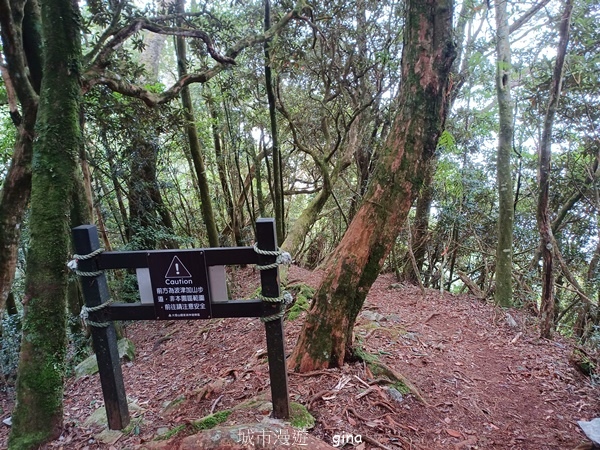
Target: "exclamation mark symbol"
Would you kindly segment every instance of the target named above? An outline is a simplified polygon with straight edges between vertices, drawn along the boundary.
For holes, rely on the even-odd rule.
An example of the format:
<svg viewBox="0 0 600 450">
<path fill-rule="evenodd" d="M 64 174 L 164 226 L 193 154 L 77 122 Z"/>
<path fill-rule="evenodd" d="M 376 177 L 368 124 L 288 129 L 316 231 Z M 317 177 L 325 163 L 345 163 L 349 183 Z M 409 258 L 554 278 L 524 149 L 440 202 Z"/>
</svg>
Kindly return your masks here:
<svg viewBox="0 0 600 450">
<path fill-rule="evenodd" d="M 180 273 L 179 268 L 179 264 L 177 263 L 175 263 L 176 275 L 179 275 Z"/>
</svg>

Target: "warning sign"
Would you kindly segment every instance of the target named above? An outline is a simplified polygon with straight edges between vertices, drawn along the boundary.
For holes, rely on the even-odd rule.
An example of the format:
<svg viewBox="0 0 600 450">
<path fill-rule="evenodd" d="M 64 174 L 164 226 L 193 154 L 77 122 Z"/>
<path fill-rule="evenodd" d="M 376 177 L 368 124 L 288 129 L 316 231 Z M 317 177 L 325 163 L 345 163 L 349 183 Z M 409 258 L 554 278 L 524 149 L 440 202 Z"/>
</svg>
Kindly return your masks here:
<svg viewBox="0 0 600 450">
<path fill-rule="evenodd" d="M 164 251 L 152 253 L 148 253 L 148 264 L 157 319 L 206 319 L 211 318 L 208 279 L 204 251 L 200 250 L 190 250 L 188 251 Z"/>
<path fill-rule="evenodd" d="M 165 278 L 193 278 L 188 270 L 183 264 L 178 256 L 174 256 L 165 276 Z"/>
</svg>

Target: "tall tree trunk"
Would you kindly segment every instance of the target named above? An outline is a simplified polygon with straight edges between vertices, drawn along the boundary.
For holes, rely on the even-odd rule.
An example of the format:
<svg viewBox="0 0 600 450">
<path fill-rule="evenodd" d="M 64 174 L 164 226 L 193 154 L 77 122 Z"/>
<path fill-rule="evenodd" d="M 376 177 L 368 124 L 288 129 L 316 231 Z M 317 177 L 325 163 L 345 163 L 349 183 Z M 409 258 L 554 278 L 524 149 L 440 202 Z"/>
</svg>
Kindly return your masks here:
<svg viewBox="0 0 600 450">
<path fill-rule="evenodd" d="M 539 154 L 539 189 L 537 213 L 537 221 L 540 234 L 543 265 L 542 278 L 542 297 L 540 311 L 540 336 L 546 338 L 551 338 L 554 330 L 555 309 L 553 268 L 554 248 L 555 243 L 548 210 L 551 158 L 552 130 L 561 90 L 563 74 L 563 69 L 569 38 L 569 31 L 572 8 L 572 0 L 566 0 L 563 14 L 560 25 L 560 37 L 557 52 L 557 57 L 554 69 L 548 105 L 545 117 Z"/>
<path fill-rule="evenodd" d="M 512 270 L 514 210 L 513 185 L 510 160 L 512 151 L 513 133 L 513 105 L 510 86 L 511 59 L 507 7 L 507 0 L 495 0 L 496 29 L 496 51 L 497 55 L 496 68 L 496 85 L 499 113 L 499 133 L 497 155 L 497 183 L 499 199 L 499 211 L 497 227 L 498 239 L 496 251 L 496 283 L 495 300 L 496 304 L 509 307 L 512 303 Z"/>
<path fill-rule="evenodd" d="M 425 169 L 425 173 L 424 184 L 417 201 L 414 225 L 411 238 L 412 246 L 412 250 L 418 272 L 421 274 L 425 258 L 429 233 L 429 220 L 434 191 L 433 186 L 433 178 L 436 168 L 436 161 L 434 157 Z M 419 274 L 415 273 L 412 258 L 409 253 L 405 258 L 401 279 L 415 285 L 419 282 L 418 278 Z"/>
<path fill-rule="evenodd" d="M 10 115 L 19 129 L 9 169 L 3 183 L 0 200 L 0 311 L 2 311 L 12 288 L 16 266 L 18 246 L 21 232 L 21 224 L 29 201 L 31 189 L 31 161 L 38 105 L 38 97 L 42 75 L 41 58 L 41 38 L 39 30 L 40 16 L 39 6 L 36 0 L 11 3 L 7 0 L 0 0 L 0 31 L 6 64 L 2 69 L 2 74 L 9 97 Z M 17 100 L 22 108 L 19 114 Z"/>
<path fill-rule="evenodd" d="M 254 167 L 254 173 L 256 185 L 256 200 L 260 217 L 265 217 L 266 206 L 262 187 L 263 183 L 263 178 L 261 162 L 262 158 L 260 155 L 264 155 L 267 171 L 269 167 L 268 162 L 268 158 L 266 149 L 264 133 L 261 128 L 261 132 L 259 144 L 259 155 L 256 154 L 255 147 L 254 145 L 248 145 L 248 153 L 252 160 L 252 164 Z M 247 165 L 250 167 L 249 160 Z M 276 217 L 277 213 L 275 213 Z"/>
<path fill-rule="evenodd" d="M 25 111 L 14 148 L 10 167 L 4 180 L 0 197 L 0 250 L 0 299 L 0 311 L 4 310 L 5 303 L 11 291 L 16 268 L 18 248 L 22 222 L 30 196 L 31 188 L 31 162 L 34 132 L 37 110 L 37 106 Z"/>
<path fill-rule="evenodd" d="M 284 197 L 283 192 L 282 158 L 279 144 L 276 113 L 275 97 L 274 93 L 272 75 L 269 47 L 271 41 L 266 41 L 264 45 L 265 61 L 265 82 L 269 109 L 270 125 L 272 148 L 273 173 L 272 182 L 273 198 L 277 236 L 278 242 L 283 242 L 285 237 Z M 270 13 L 270 0 L 265 0 L 264 31 L 269 30 L 271 26 Z"/>
<path fill-rule="evenodd" d="M 170 235 L 174 234 L 172 221 L 168 210 L 162 199 L 157 178 L 158 153 L 160 149 L 155 131 L 151 128 L 136 130 L 132 138 L 130 154 L 131 158 L 131 167 L 128 183 L 129 193 L 128 197 L 129 205 L 128 237 L 134 244 L 135 248 L 144 249 L 151 249 L 159 246 L 173 249 L 177 246 L 175 241 L 171 239 L 163 239 L 159 242 L 157 238 L 157 232 L 162 226 Z M 155 82 L 158 78 L 160 56 L 165 44 L 166 36 L 152 33 L 147 33 L 144 37 L 145 47 L 140 59 L 145 68 L 147 75 L 143 81 L 147 83 Z M 156 121 L 159 116 L 157 110 L 149 112 L 154 115 Z M 168 2 L 163 2 L 162 7 L 166 8 Z M 146 119 L 147 123 L 151 123 L 151 119 Z"/>
<path fill-rule="evenodd" d="M 343 364 L 346 353 L 351 347 L 353 326 L 368 291 L 377 277 L 423 181 L 423 170 L 434 152 L 446 118 L 448 102 L 448 86 L 450 69 L 455 56 L 455 47 L 452 41 L 452 16 L 453 2 L 449 0 L 433 0 L 423 1 L 409 0 L 407 5 L 402 62 L 402 82 L 399 95 L 399 107 L 392 128 L 381 153 L 363 202 L 338 246 L 334 251 L 325 268 L 325 274 L 290 360 L 290 367 L 303 372 Z"/>
<path fill-rule="evenodd" d="M 219 247 L 219 238 L 210 195 L 210 189 L 200 142 L 198 135 L 190 90 L 186 85 L 181 91 L 180 95 L 184 111 L 185 127 L 188 138 L 189 146 L 191 155 L 199 186 L 201 201 L 201 209 L 204 222 L 206 227 L 209 245 L 212 247 Z M 187 52 L 185 38 L 179 35 L 176 39 L 177 60 L 178 74 L 180 78 L 187 75 Z M 178 0 L 176 6 L 178 14 L 185 14 L 185 2 L 182 0 Z M 178 19 L 180 23 L 183 19 Z"/>
<path fill-rule="evenodd" d="M 81 140 L 79 123 L 80 97 L 79 61 L 81 57 L 80 36 L 80 19 L 77 3 L 67 0 L 48 0 L 41 3 L 41 31 L 43 38 L 44 66 L 37 127 L 38 133 L 34 146 L 35 169 L 32 174 L 31 211 L 30 227 L 31 245 L 27 258 L 27 270 L 25 294 L 23 335 L 17 381 L 17 398 L 9 442 L 10 449 L 33 449 L 59 435 L 62 423 L 63 404 L 62 400 L 66 341 L 66 303 L 67 281 L 65 262 L 68 256 L 70 215 Z"/>
<path fill-rule="evenodd" d="M 240 220 L 238 216 L 236 205 L 234 204 L 233 197 L 229 184 L 227 165 L 227 159 L 223 147 L 221 134 L 219 130 L 219 117 L 214 100 L 210 91 L 210 87 L 207 86 L 205 98 L 211 118 L 211 124 L 215 153 L 215 157 L 217 165 L 217 170 L 225 202 L 229 224 L 232 232 L 235 245 L 243 246 L 241 235 Z"/>
<path fill-rule="evenodd" d="M 318 193 L 303 210 L 294 223 L 281 247 L 295 256 L 300 249 L 308 233 L 317 220 L 322 209 L 331 195 L 332 189 L 327 168 L 322 171 L 323 177 L 323 185 Z"/>
</svg>

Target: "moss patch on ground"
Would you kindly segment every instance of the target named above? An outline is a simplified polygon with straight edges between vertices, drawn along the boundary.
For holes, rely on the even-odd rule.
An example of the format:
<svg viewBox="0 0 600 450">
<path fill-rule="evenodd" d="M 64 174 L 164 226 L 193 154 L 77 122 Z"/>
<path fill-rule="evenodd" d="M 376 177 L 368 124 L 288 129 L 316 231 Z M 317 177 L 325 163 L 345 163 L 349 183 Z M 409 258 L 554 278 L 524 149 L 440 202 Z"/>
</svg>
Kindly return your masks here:
<svg viewBox="0 0 600 450">
<path fill-rule="evenodd" d="M 315 290 L 311 287 L 307 285 L 303 284 L 297 284 L 286 287 L 288 291 L 294 296 L 295 300 L 292 306 L 288 310 L 288 320 L 292 321 L 297 319 L 304 311 L 308 310 L 311 301 L 315 294 Z"/>
<path fill-rule="evenodd" d="M 305 406 L 299 403 L 291 402 L 290 407 L 290 424 L 295 428 L 301 429 L 305 430 L 313 428 L 315 424 L 315 419 L 309 412 Z"/>
<path fill-rule="evenodd" d="M 205 430 L 213 428 L 222 423 L 226 421 L 231 414 L 233 410 L 223 410 L 225 411 L 220 411 L 205 417 L 196 422 L 192 423 L 193 428 L 197 431 Z"/>
<path fill-rule="evenodd" d="M 158 441 L 163 440 L 167 440 L 171 438 L 181 432 L 186 428 L 186 424 L 182 424 L 177 426 L 163 434 L 154 439 Z"/>
<path fill-rule="evenodd" d="M 165 433 L 155 438 L 155 441 L 167 440 L 181 433 L 192 434 L 201 431 L 211 429 L 226 421 L 232 412 L 232 410 L 223 410 L 207 416 L 190 424 L 181 424 L 169 430 Z"/>
</svg>

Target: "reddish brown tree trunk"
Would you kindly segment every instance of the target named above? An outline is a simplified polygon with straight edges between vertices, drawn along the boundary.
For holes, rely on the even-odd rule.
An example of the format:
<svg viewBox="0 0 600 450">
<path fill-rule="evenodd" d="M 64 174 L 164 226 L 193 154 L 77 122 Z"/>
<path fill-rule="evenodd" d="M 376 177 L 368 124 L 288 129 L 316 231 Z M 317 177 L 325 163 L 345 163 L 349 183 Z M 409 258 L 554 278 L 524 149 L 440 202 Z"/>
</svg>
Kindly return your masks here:
<svg viewBox="0 0 600 450">
<path fill-rule="evenodd" d="M 398 233 L 404 222 L 416 194 L 423 183 L 424 169 L 435 150 L 447 114 L 450 69 L 455 56 L 455 46 L 451 38 L 452 0 L 431 0 L 418 2 L 408 1 L 402 64 L 402 83 L 399 95 L 399 107 L 391 131 L 383 148 L 365 198 L 343 238 L 326 265 L 324 279 L 317 292 L 298 341 L 290 360 L 291 367 L 302 372 L 343 364 L 347 351 L 352 345 L 353 326 L 368 291 L 377 277 Z"/>
</svg>

